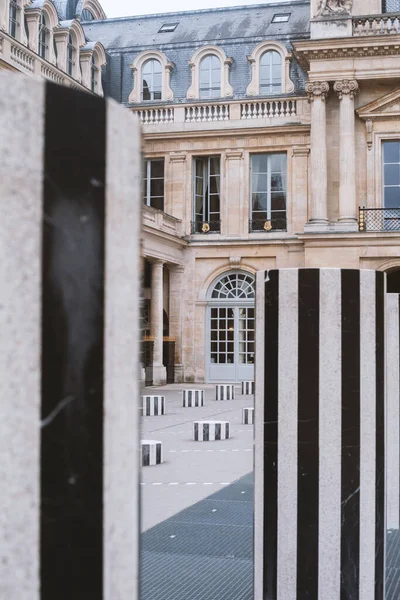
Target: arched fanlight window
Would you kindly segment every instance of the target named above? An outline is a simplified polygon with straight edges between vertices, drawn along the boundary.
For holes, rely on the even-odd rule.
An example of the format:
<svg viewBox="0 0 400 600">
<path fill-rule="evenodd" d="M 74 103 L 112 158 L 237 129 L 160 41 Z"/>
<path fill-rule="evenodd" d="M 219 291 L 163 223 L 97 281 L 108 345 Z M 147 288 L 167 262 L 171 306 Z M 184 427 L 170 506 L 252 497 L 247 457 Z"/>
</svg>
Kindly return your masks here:
<svg viewBox="0 0 400 600">
<path fill-rule="evenodd" d="M 20 15 L 19 17 L 20 8 L 16 0 L 10 0 L 9 5 L 9 33 L 12 37 L 17 38 L 18 34 L 19 21 Z"/>
<path fill-rule="evenodd" d="M 159 60 L 154 59 L 150 59 L 144 63 L 142 70 L 142 100 L 149 100 L 153 101 L 162 99 L 162 66 Z"/>
<path fill-rule="evenodd" d="M 99 70 L 97 66 L 95 54 L 92 54 L 91 63 L 91 88 L 92 92 L 97 93 L 98 81 L 98 72 Z"/>
<path fill-rule="evenodd" d="M 75 63 L 75 49 L 73 37 L 71 33 L 69 35 L 67 49 L 67 71 L 68 75 L 73 76 Z"/>
<path fill-rule="evenodd" d="M 216 284 L 212 292 L 211 299 L 217 300 L 218 299 L 228 300 L 250 299 L 254 299 L 255 295 L 255 284 L 254 277 L 248 274 L 242 273 L 232 273 L 221 278 Z"/>
<path fill-rule="evenodd" d="M 260 95 L 278 94 L 282 93 L 282 57 L 277 51 L 273 50 L 274 51 L 268 51 L 263 54 L 260 61 Z"/>
<path fill-rule="evenodd" d="M 93 15 L 89 9 L 84 9 L 81 14 L 81 21 L 92 21 L 94 20 L 94 16 Z"/>
<path fill-rule="evenodd" d="M 40 16 L 39 29 L 39 54 L 42 58 L 47 59 L 48 57 L 49 42 L 50 32 L 48 28 L 46 16 L 43 11 Z"/>
<path fill-rule="evenodd" d="M 219 98 L 221 95 L 221 63 L 220 58 L 213 54 L 209 54 L 202 59 L 200 65 L 200 99 L 215 98 Z"/>
</svg>

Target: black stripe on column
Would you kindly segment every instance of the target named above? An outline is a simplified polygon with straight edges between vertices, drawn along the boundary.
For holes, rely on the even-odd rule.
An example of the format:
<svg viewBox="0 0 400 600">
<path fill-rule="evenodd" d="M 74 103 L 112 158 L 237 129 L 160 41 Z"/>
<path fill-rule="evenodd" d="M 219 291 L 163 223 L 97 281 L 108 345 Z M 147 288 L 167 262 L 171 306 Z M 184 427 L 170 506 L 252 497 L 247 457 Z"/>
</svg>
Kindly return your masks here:
<svg viewBox="0 0 400 600">
<path fill-rule="evenodd" d="M 341 497 L 342 501 L 341 520 L 341 600 L 359 599 L 360 551 L 360 425 L 360 294 L 360 272 L 355 270 L 341 270 L 342 322 L 342 459 L 341 472 L 342 484 Z"/>
<path fill-rule="evenodd" d="M 264 512 L 263 553 L 264 571 L 263 588 L 264 600 L 277 600 L 277 541 L 278 493 L 278 350 L 279 332 L 278 328 L 279 306 L 279 271 L 273 270 L 268 273 L 269 279 L 265 285 L 265 358 L 264 381 Z"/>
<path fill-rule="evenodd" d="M 318 553 L 319 523 L 318 519 L 319 509 L 319 350 L 319 336 L 320 322 L 319 313 L 320 291 L 320 273 L 318 269 L 299 270 L 298 295 L 298 453 L 298 502 L 297 525 L 297 599 L 302 600 L 307 598 L 318 599 Z"/>
<path fill-rule="evenodd" d="M 375 600 L 384 600 L 385 554 L 385 538 L 386 534 L 385 509 L 385 398 L 385 320 L 384 316 L 385 306 L 385 274 L 381 272 L 376 272 L 376 501 L 375 560 L 376 575 L 375 580 Z"/>
<path fill-rule="evenodd" d="M 197 422 L 195 422 L 194 425 L 194 439 L 195 441 L 199 441 L 199 427 Z"/>
<path fill-rule="evenodd" d="M 41 600 L 65 600 L 103 597 L 103 397 L 105 234 L 105 204 L 106 102 L 94 96 L 47 83 L 45 103 L 45 162 L 42 285 L 42 335 L 41 410 L 42 417 L 41 452 Z"/>
</svg>

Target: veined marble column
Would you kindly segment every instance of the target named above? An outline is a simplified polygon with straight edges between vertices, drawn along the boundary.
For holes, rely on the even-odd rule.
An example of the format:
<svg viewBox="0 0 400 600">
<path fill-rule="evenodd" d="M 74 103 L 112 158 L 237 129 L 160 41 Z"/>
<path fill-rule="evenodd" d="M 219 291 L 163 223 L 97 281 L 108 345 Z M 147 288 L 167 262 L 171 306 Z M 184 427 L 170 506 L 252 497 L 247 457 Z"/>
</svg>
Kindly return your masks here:
<svg viewBox="0 0 400 600">
<path fill-rule="evenodd" d="M 183 374 L 182 353 L 182 308 L 183 298 L 182 296 L 184 288 L 183 281 L 184 265 L 174 265 L 170 267 L 170 312 L 169 318 L 170 328 L 170 336 L 176 339 L 175 346 L 175 382 L 183 382 L 184 372 Z"/>
<path fill-rule="evenodd" d="M 151 335 L 154 339 L 153 360 L 153 381 L 155 385 L 164 384 L 166 381 L 166 369 L 163 365 L 163 268 L 164 264 L 161 260 L 156 260 L 152 262 L 151 285 Z"/>
<path fill-rule="evenodd" d="M 354 98 L 358 91 L 358 84 L 356 80 L 345 80 L 335 81 L 334 89 L 338 94 L 340 102 L 340 129 L 339 133 L 340 139 L 340 177 L 339 200 L 339 221 L 336 227 L 342 231 L 358 231 L 356 199 L 355 160 L 355 119 Z"/>
<path fill-rule="evenodd" d="M 324 269 L 280 269 L 257 274 L 256 398 L 255 402 L 255 600 L 354 600 L 384 600 L 385 596 L 385 330 L 386 278 L 384 273 L 370 270 Z"/>
<path fill-rule="evenodd" d="M 306 90 L 312 105 L 311 112 L 311 183 L 309 213 L 309 220 L 305 227 L 305 232 L 312 232 L 325 231 L 329 228 L 328 215 L 327 174 L 327 146 L 326 109 L 325 100 L 329 90 L 329 84 L 326 82 L 320 82 L 314 81 L 307 83 Z"/>
</svg>

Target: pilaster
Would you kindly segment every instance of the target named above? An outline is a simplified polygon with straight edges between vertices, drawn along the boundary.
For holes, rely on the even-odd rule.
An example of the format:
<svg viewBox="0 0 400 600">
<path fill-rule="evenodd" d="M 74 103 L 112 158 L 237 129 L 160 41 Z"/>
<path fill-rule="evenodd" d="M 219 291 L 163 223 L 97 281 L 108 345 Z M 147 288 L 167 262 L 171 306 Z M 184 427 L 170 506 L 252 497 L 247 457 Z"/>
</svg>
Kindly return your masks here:
<svg viewBox="0 0 400 600">
<path fill-rule="evenodd" d="M 155 385 L 164 384 L 166 381 L 166 369 L 163 365 L 163 271 L 164 263 L 158 259 L 152 262 L 152 272 L 151 277 L 152 281 L 151 296 L 151 334 L 154 339 L 153 362 L 153 380 Z"/>
</svg>

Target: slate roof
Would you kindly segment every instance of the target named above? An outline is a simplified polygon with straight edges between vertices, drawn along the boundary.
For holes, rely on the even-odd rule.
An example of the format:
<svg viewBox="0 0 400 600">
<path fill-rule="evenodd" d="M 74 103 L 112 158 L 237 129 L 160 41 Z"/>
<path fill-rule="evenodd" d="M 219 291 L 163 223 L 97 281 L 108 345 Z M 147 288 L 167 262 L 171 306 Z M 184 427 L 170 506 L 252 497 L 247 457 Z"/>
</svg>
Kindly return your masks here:
<svg viewBox="0 0 400 600">
<path fill-rule="evenodd" d="M 282 42 L 291 51 L 291 41 L 309 38 L 309 26 L 310 4 L 309 0 L 294 0 L 290 1 L 272 2 L 267 4 L 191 11 L 100 20 L 82 24 L 87 38 L 99 40 L 105 47 L 109 57 L 104 83 L 105 94 L 126 105 L 133 86 L 133 78 L 130 66 L 137 55 L 144 50 L 153 48 L 162 51 L 175 66 L 171 75 L 171 87 L 174 91 L 175 102 L 186 102 L 186 94 L 191 82 L 189 62 L 195 51 L 204 45 L 213 44 L 221 46 L 228 57 L 234 58 L 230 71 L 230 82 L 234 89 L 234 99 L 242 99 L 246 97 L 246 90 L 251 78 L 251 66 L 247 58 L 259 42 L 270 39 Z M 295 84 L 295 95 L 304 92 L 306 75 L 293 58 L 290 75 Z M 273 15 L 290 13 L 289 22 L 272 23 Z M 159 33 L 160 28 L 167 23 L 179 23 L 174 32 Z"/>
</svg>

